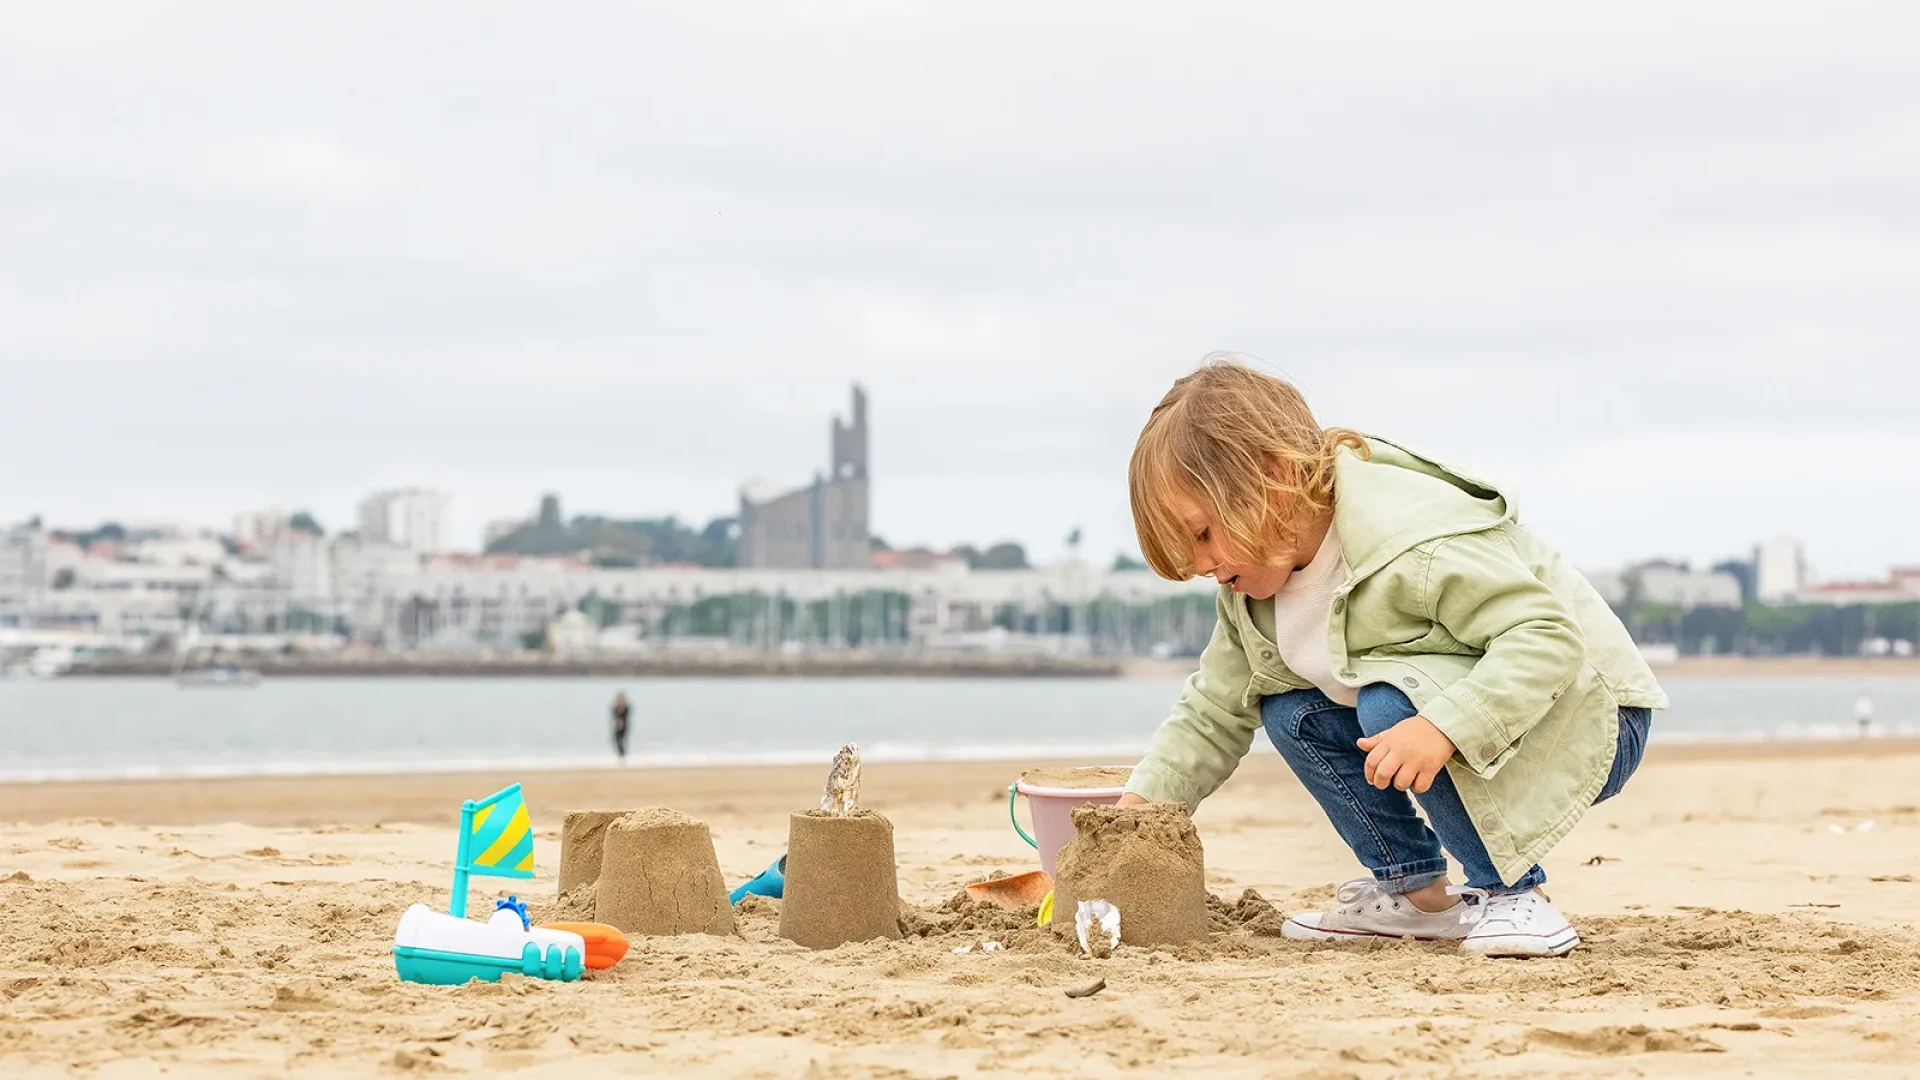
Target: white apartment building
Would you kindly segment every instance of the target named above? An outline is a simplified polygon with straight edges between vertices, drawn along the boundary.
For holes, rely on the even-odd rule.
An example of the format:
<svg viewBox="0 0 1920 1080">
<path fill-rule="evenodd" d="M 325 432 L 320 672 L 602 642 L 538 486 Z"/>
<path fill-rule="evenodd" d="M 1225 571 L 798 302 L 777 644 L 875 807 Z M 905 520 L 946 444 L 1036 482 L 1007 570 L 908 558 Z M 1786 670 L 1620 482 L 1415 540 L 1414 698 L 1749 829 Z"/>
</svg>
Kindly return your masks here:
<svg viewBox="0 0 1920 1080">
<path fill-rule="evenodd" d="M 23 524 L 0 531 L 0 627 L 24 628 L 28 626 L 30 614 L 38 604 L 50 579 L 47 563 L 49 544 L 45 532 L 37 526 Z"/>
<path fill-rule="evenodd" d="M 129 541 L 122 545 L 120 552 L 122 558 L 148 564 L 172 566 L 210 566 L 219 564 L 227 558 L 226 546 L 216 536 L 179 530 L 160 535 Z"/>
<path fill-rule="evenodd" d="M 1800 541 L 1792 537 L 1778 536 L 1761 543 L 1756 550 L 1754 561 L 1756 597 L 1764 604 L 1790 603 L 1810 583 L 1804 548 Z"/>
<path fill-rule="evenodd" d="M 407 488 L 377 493 L 362 501 L 359 508 L 359 537 L 366 543 L 389 545 L 422 554 L 440 553 L 451 549 L 449 496 L 425 489 Z"/>
<path fill-rule="evenodd" d="M 384 625 L 388 597 L 404 591 L 421 572 L 423 557 L 412 550 L 356 538 L 335 538 L 330 547 L 334 615 L 345 623 L 355 636 L 374 637 Z"/>
<path fill-rule="evenodd" d="M 1590 573 L 1586 575 L 1596 590 L 1610 605 L 1619 608 L 1627 604 L 1637 587 L 1640 602 L 1667 606 L 1686 611 L 1702 608 L 1738 609 L 1743 605 L 1740 580 L 1731 573 L 1691 570 L 1655 563 L 1614 571 Z"/>
<path fill-rule="evenodd" d="M 281 534 L 270 548 L 269 561 L 279 582 L 285 589 L 290 604 L 311 611 L 330 609 L 334 600 L 332 544 L 325 538 L 298 531 L 289 531 Z"/>
<path fill-rule="evenodd" d="M 1731 573 L 1687 570 L 1666 566 L 1655 565 L 1641 568 L 1638 572 L 1641 596 L 1644 602 L 1665 605 L 1685 611 L 1700 608 L 1739 609 L 1743 603 L 1740 580 Z"/>
<path fill-rule="evenodd" d="M 71 586 L 45 592 L 34 618 L 39 627 L 90 631 L 113 637 L 129 638 L 179 633 L 203 602 L 203 594 L 215 576 L 212 566 L 147 564 L 99 559 L 82 559 L 77 565 Z"/>
<path fill-rule="evenodd" d="M 242 548 L 258 551 L 270 548 L 289 532 L 291 515 L 284 511 L 276 508 L 236 514 L 233 523 L 233 538 Z"/>
</svg>

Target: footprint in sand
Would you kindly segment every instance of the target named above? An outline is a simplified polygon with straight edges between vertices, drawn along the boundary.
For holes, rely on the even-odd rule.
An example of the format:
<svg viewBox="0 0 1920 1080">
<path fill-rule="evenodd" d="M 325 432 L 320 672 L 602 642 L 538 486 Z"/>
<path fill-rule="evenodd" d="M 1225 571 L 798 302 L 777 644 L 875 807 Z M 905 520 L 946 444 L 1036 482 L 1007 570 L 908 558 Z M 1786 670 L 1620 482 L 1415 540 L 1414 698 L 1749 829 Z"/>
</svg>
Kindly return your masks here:
<svg viewBox="0 0 1920 1080">
<path fill-rule="evenodd" d="M 1608 1026 L 1573 1032 L 1537 1028 L 1527 1033 L 1527 1040 L 1536 1045 L 1577 1053 L 1607 1056 L 1620 1056 L 1649 1053 L 1723 1053 L 1723 1048 L 1709 1039 L 1685 1031 L 1651 1028 L 1644 1025 Z"/>
<path fill-rule="evenodd" d="M 1840 1007 L 1827 1005 L 1784 1005 L 1767 1008 L 1761 1011 L 1758 1015 L 1771 1019 L 1804 1020 L 1818 1019 L 1846 1014 L 1848 1010 Z"/>
</svg>

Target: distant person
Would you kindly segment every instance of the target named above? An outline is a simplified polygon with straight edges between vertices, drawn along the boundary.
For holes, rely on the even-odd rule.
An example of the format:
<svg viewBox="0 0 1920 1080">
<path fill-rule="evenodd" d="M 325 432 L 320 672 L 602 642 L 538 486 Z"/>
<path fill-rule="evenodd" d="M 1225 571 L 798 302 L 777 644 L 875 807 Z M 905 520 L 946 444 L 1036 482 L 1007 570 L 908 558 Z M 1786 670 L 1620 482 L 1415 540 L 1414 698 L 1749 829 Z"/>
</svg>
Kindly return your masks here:
<svg viewBox="0 0 1920 1080">
<path fill-rule="evenodd" d="M 1863 695 L 1856 701 L 1855 708 L 1856 720 L 1861 738 L 1866 738 L 1870 736 L 1874 715 L 1874 704 L 1871 698 Z"/>
<path fill-rule="evenodd" d="M 1518 520 L 1506 494 L 1489 482 L 1377 438 L 1319 425 L 1295 386 L 1239 364 L 1218 361 L 1178 381 L 1149 416 L 1130 463 L 1131 506 L 1142 552 L 1156 573 L 1178 581 L 1206 575 L 1219 584 L 1217 626 L 1193 676 L 1132 774 L 1122 803 L 1198 804 L 1229 778 L 1261 727 L 1370 875 L 1340 887 L 1330 910 L 1293 914 L 1283 925 L 1286 938 L 1345 943 L 1404 938 L 1460 942 L 1464 953 L 1486 956 L 1559 956 L 1578 945 L 1578 933 L 1538 889 L 1547 877 L 1538 864 L 1593 804 L 1617 794 L 1639 765 L 1654 710 L 1669 702 L 1623 624 L 1588 582 Z M 1448 854 L 1465 869 L 1466 888 L 1449 883 Z"/>
<path fill-rule="evenodd" d="M 623 764 L 626 756 L 630 713 L 630 703 L 622 690 L 617 693 L 612 706 L 612 731 L 614 746 L 618 757 Z"/>
</svg>

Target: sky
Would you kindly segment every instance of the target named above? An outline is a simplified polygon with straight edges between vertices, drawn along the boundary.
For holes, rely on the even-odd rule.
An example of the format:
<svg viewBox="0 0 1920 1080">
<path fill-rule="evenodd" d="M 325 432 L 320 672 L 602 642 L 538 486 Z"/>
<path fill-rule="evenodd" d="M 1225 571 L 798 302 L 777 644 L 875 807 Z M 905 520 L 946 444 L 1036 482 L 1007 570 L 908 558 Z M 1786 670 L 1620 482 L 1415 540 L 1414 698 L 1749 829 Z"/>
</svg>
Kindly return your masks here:
<svg viewBox="0 0 1920 1080">
<path fill-rule="evenodd" d="M 896 545 L 1020 540 L 1047 559 L 1081 526 L 1090 557 L 1134 549 L 1124 473 L 1134 438 L 1159 395 L 1211 351 L 1234 350 L 1299 383 L 1324 423 L 1362 428 L 1491 475 L 1511 491 L 1525 521 L 1589 569 L 1656 555 L 1706 561 L 1791 533 L 1827 577 L 1866 576 L 1920 557 L 1920 4 L 1907 3 L 1101 3 L 342 3 L 10 4 L 0 18 L 0 520 L 229 522 L 238 510 L 309 508 L 329 527 L 349 525 L 360 496 L 385 486 L 424 485 L 451 493 L 459 542 L 557 492 L 567 511 L 696 519 L 734 512 L 743 481 L 797 486 L 828 461 L 828 423 L 858 380 L 871 395 L 873 528 Z"/>
</svg>

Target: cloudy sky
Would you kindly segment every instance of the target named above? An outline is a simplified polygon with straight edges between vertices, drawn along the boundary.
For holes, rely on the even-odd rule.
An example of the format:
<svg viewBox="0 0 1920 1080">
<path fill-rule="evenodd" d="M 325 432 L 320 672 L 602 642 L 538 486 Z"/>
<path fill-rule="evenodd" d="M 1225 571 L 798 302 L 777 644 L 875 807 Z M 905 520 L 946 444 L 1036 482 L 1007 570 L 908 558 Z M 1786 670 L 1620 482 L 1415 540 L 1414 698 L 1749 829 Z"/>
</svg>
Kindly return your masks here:
<svg viewBox="0 0 1920 1080">
<path fill-rule="evenodd" d="M 827 458 L 827 422 L 857 378 L 872 394 L 876 530 L 897 543 L 1021 538 L 1045 556 L 1078 524 L 1096 555 L 1132 547 L 1123 471 L 1134 435 L 1166 384 L 1216 348 L 1252 354 L 1301 383 L 1324 420 L 1384 433 L 1504 478 L 1529 521 L 1590 568 L 1654 554 L 1710 559 L 1777 532 L 1799 534 L 1830 576 L 1920 559 L 1920 11 L 1914 3 L 1162 3 L 152 4 L 8 4 L 0 26 L 0 518 L 229 520 L 241 508 L 310 506 L 327 525 L 345 524 L 359 495 L 383 485 L 428 484 L 453 493 L 461 539 L 557 490 L 569 510 L 701 518 L 731 511 L 742 480 L 800 483 Z"/>
</svg>

